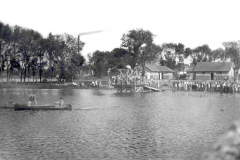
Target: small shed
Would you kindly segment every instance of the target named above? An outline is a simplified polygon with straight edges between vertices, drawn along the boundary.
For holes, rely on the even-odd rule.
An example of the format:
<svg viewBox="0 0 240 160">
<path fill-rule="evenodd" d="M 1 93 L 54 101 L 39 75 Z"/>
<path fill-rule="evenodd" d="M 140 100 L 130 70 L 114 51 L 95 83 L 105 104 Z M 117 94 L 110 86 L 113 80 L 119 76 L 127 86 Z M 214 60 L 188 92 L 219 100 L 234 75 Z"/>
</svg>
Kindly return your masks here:
<svg viewBox="0 0 240 160">
<path fill-rule="evenodd" d="M 233 62 L 197 62 L 196 67 L 195 66 L 193 73 L 196 81 L 197 80 L 219 80 L 230 79 L 234 78 Z"/>
<path fill-rule="evenodd" d="M 145 78 L 148 79 L 173 79 L 173 73 L 176 72 L 171 69 L 165 66 L 161 66 L 157 64 L 149 64 L 149 63 L 145 65 Z"/>
</svg>

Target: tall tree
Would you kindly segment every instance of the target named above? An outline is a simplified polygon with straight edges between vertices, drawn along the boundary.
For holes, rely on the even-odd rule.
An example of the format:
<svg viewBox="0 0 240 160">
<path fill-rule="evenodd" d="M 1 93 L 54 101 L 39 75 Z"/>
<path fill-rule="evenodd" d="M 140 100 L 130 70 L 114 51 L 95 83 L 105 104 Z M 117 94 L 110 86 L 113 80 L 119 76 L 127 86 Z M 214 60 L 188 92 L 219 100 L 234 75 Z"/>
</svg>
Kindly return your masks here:
<svg viewBox="0 0 240 160">
<path fill-rule="evenodd" d="M 3 67 L 4 66 L 3 63 L 4 57 L 2 52 L 3 50 L 3 31 L 4 25 L 1 21 L 0 23 L 0 75 L 2 78 L 2 84 L 3 82 L 3 75 L 2 77 Z"/>
<path fill-rule="evenodd" d="M 230 58 L 231 60 L 232 63 L 233 61 L 235 68 L 235 69 L 239 69 L 240 67 L 240 41 L 231 41 L 229 42 L 224 42 L 223 45 L 225 48 L 225 57 L 224 59 Z"/>
<path fill-rule="evenodd" d="M 65 34 L 63 35 L 65 40 L 66 46 L 66 51 L 68 59 L 67 58 L 68 72 L 70 75 L 71 73 L 72 81 L 74 76 L 72 76 L 76 74 L 80 75 L 80 71 L 82 66 L 85 61 L 85 59 L 81 54 L 82 48 L 84 47 L 84 43 L 80 41 L 80 42 L 74 37 L 73 36 L 68 34 Z"/>
<path fill-rule="evenodd" d="M 20 62 L 21 58 L 20 51 L 20 43 L 19 43 L 21 39 L 21 33 L 23 29 L 22 27 L 15 25 L 16 26 L 12 27 L 12 37 L 11 44 L 12 50 L 11 48 L 10 64 L 10 76 L 11 76 L 13 71 L 16 69 L 20 70 Z"/>
<path fill-rule="evenodd" d="M 46 47 L 48 55 L 48 62 L 49 60 L 48 65 L 48 72 L 49 70 L 48 74 L 50 74 L 51 80 L 51 84 L 52 82 L 54 67 L 54 59 L 55 45 L 54 47 L 55 43 L 54 36 L 53 37 L 52 33 L 49 33 L 48 37 L 47 38 L 47 43 Z"/>
<path fill-rule="evenodd" d="M 33 55 L 32 52 L 34 40 L 33 42 L 33 35 L 34 31 L 29 29 L 23 29 L 21 39 L 20 45 L 21 59 L 21 67 L 23 72 L 24 70 L 24 82 L 26 82 L 26 77 L 28 77 L 28 81 L 29 83 L 30 69 L 30 65 L 31 59 Z M 22 76 L 22 71 L 21 73 L 21 78 Z"/>
<path fill-rule="evenodd" d="M 234 42 L 236 41 L 233 41 L 229 42 L 224 42 L 223 45 L 225 49 L 225 52 L 224 59 L 230 58 L 231 62 L 235 63 L 234 64 L 234 75 L 235 77 L 238 73 L 238 69 L 240 68 L 240 41 Z"/>
<path fill-rule="evenodd" d="M 112 73 L 114 73 L 118 70 L 116 69 L 122 69 L 126 67 L 126 65 L 129 65 L 130 63 L 130 57 L 127 50 L 126 50 L 122 48 L 116 48 L 111 51 L 111 55 L 109 60 L 108 62 L 108 66 L 111 70 Z"/>
<path fill-rule="evenodd" d="M 225 53 L 224 49 L 220 48 L 216 48 L 218 49 L 212 50 L 210 58 L 212 62 L 213 61 L 214 62 L 219 59 L 219 60 L 223 60 L 221 61 L 225 60 Z"/>
<path fill-rule="evenodd" d="M 161 47 L 153 43 L 149 45 L 148 45 L 142 49 L 142 51 L 140 55 L 140 63 L 142 70 L 142 80 L 145 74 L 145 67 L 146 63 L 157 61 L 156 60 L 157 57 L 161 51 Z"/>
<path fill-rule="evenodd" d="M 187 57 L 185 51 L 185 46 L 181 43 L 175 44 L 177 43 L 165 43 L 163 44 L 162 45 L 162 51 L 160 55 L 160 59 L 159 60 L 161 65 L 164 65 L 176 71 L 176 73 L 177 73 L 184 70 L 184 58 Z"/>
<path fill-rule="evenodd" d="M 178 43 L 175 47 L 175 51 L 177 56 L 177 65 L 178 71 L 180 71 L 184 70 L 184 65 L 185 67 L 184 62 L 185 51 L 185 47 L 182 43 Z"/>
<path fill-rule="evenodd" d="M 94 52 L 91 56 L 89 54 L 89 63 L 92 64 L 92 68 L 94 72 L 94 76 L 97 77 L 99 77 L 107 75 L 108 63 L 109 60 L 111 56 L 111 52 L 106 52 L 98 51 L 98 50 Z"/>
<path fill-rule="evenodd" d="M 193 64 L 196 65 L 198 61 L 199 62 L 207 62 L 211 61 L 211 50 L 207 44 L 204 44 L 204 45 L 196 47 L 197 48 L 193 49 L 192 54 L 190 55 L 192 59 Z"/>
<path fill-rule="evenodd" d="M 79 47 L 78 46 L 78 40 L 71 35 L 64 33 L 66 34 L 55 36 L 56 38 L 57 36 L 57 47 L 56 49 L 58 57 L 58 74 L 60 78 L 60 81 L 62 77 L 70 79 L 69 78 L 71 77 L 72 81 L 75 74 L 79 74 L 80 70 L 81 67 L 85 60 L 83 56 L 82 56 L 80 52 L 81 50 L 84 45 L 81 41 Z"/>
<path fill-rule="evenodd" d="M 171 43 L 165 43 L 163 44 L 162 45 L 162 53 L 160 55 L 160 64 L 168 67 L 172 69 L 175 69 L 176 63 L 177 63 L 175 51 L 175 44 Z"/>
<path fill-rule="evenodd" d="M 188 47 L 189 48 L 185 48 L 184 54 L 184 58 L 189 58 L 187 57 L 191 56 L 192 52 L 192 49 Z"/>
<path fill-rule="evenodd" d="M 37 47 L 37 54 L 39 62 L 39 73 L 40 83 L 42 80 L 43 66 L 46 65 L 46 59 L 44 62 L 44 59 L 43 59 L 46 53 L 46 47 L 47 43 L 46 39 L 45 39 L 41 37 Z"/>
<path fill-rule="evenodd" d="M 156 45 L 153 44 L 153 40 L 154 36 L 150 31 L 141 29 L 137 29 L 135 30 L 130 30 L 127 34 L 123 34 L 122 39 L 121 37 L 122 42 L 121 47 L 127 50 L 131 60 L 130 63 L 131 68 L 135 69 L 134 68 L 140 65 L 141 66 L 143 61 L 145 61 L 142 59 L 146 59 L 147 56 L 152 57 L 152 53 L 150 52 L 145 51 L 143 54 L 142 50 L 143 52 L 142 47 L 144 44 L 148 49 L 145 50 L 150 50 L 151 46 L 153 49 L 151 50 L 155 50 L 156 46 Z"/>
<path fill-rule="evenodd" d="M 42 39 L 42 35 L 39 32 L 35 31 L 33 31 L 32 34 L 32 38 L 31 49 L 30 47 L 31 51 L 31 55 L 30 64 L 28 64 L 32 67 L 30 67 L 32 71 L 32 74 L 33 82 L 34 84 L 36 74 L 39 67 L 40 59 L 38 58 L 41 58 L 41 52 L 43 51 L 40 44 L 41 43 L 43 38 Z"/>
<path fill-rule="evenodd" d="M 72 66 L 71 64 L 72 70 L 72 74 L 73 74 L 77 72 L 79 75 L 80 73 L 81 68 L 85 62 L 85 58 L 80 54 L 74 53 L 71 58 L 71 62 Z"/>
<path fill-rule="evenodd" d="M 3 43 L 2 41 L 2 46 L 1 50 L 2 50 L 3 63 L 5 63 L 2 68 L 3 70 L 6 65 L 7 69 L 7 82 L 9 82 L 9 73 L 10 61 L 11 51 L 12 33 L 11 27 L 9 25 L 5 25 L 2 29 L 2 37 Z"/>
<path fill-rule="evenodd" d="M 63 35 L 57 35 L 53 37 L 55 38 L 55 40 L 54 44 L 55 50 L 54 55 L 55 69 L 55 74 L 58 75 L 59 75 L 60 79 L 65 79 L 70 75 L 69 70 L 70 70 L 69 66 L 70 64 L 69 62 L 72 56 L 71 53 L 67 52 L 66 53 L 67 46 L 65 41 Z"/>
</svg>

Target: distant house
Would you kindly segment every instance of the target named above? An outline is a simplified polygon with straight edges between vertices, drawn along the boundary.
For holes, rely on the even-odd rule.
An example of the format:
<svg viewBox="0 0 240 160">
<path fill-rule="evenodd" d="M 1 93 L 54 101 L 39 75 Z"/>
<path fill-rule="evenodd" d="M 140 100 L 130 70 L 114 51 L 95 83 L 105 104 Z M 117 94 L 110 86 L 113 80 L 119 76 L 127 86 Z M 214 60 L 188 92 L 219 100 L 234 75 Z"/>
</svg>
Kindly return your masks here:
<svg viewBox="0 0 240 160">
<path fill-rule="evenodd" d="M 233 62 L 198 62 L 194 69 L 193 70 L 193 79 L 198 80 L 224 80 L 225 78 L 230 79 L 234 78 Z"/>
<path fill-rule="evenodd" d="M 145 78 L 148 79 L 173 79 L 173 75 L 174 71 L 171 69 L 165 66 L 161 66 L 157 64 L 149 64 L 149 63 L 145 65 Z"/>
</svg>

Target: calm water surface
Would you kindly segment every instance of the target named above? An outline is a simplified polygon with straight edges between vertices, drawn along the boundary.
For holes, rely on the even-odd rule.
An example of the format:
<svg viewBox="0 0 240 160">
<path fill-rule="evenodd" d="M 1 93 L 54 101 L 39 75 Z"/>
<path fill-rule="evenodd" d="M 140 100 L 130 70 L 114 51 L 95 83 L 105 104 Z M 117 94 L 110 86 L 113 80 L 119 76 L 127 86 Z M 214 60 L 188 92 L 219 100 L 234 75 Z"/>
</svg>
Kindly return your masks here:
<svg viewBox="0 0 240 160">
<path fill-rule="evenodd" d="M 213 93 L 187 92 L 174 92 L 168 91 L 156 93 L 141 93 L 131 94 L 129 93 L 117 94 L 115 90 L 67 90 L 53 90 L 37 90 L 37 99 L 39 104 L 49 104 L 55 101 L 58 101 L 60 96 L 64 98 L 65 102 L 72 104 L 74 110 L 70 111 L 22 111 L 0 110 L 0 158 L 17 160 L 38 159 L 102 159 L 160 159 L 179 160 L 196 159 L 201 151 L 215 141 L 235 120 L 239 119 L 240 111 L 240 95 Z M 0 89 L 0 102 L 6 102 L 10 96 L 14 96 L 17 103 L 27 103 L 28 99 L 27 96 L 33 90 L 25 89 Z M 224 111 L 220 110 L 225 107 Z"/>
</svg>

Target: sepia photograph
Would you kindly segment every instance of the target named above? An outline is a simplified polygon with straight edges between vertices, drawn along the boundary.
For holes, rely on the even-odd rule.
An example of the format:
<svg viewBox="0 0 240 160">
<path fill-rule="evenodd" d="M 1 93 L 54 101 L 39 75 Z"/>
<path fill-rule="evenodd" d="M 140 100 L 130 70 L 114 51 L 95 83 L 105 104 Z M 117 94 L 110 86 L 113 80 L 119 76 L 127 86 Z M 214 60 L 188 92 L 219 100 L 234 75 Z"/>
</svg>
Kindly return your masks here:
<svg viewBox="0 0 240 160">
<path fill-rule="evenodd" d="M 67 0 L 0 0 L 0 160 L 240 160 L 240 0 L 234 0 Z"/>
</svg>

